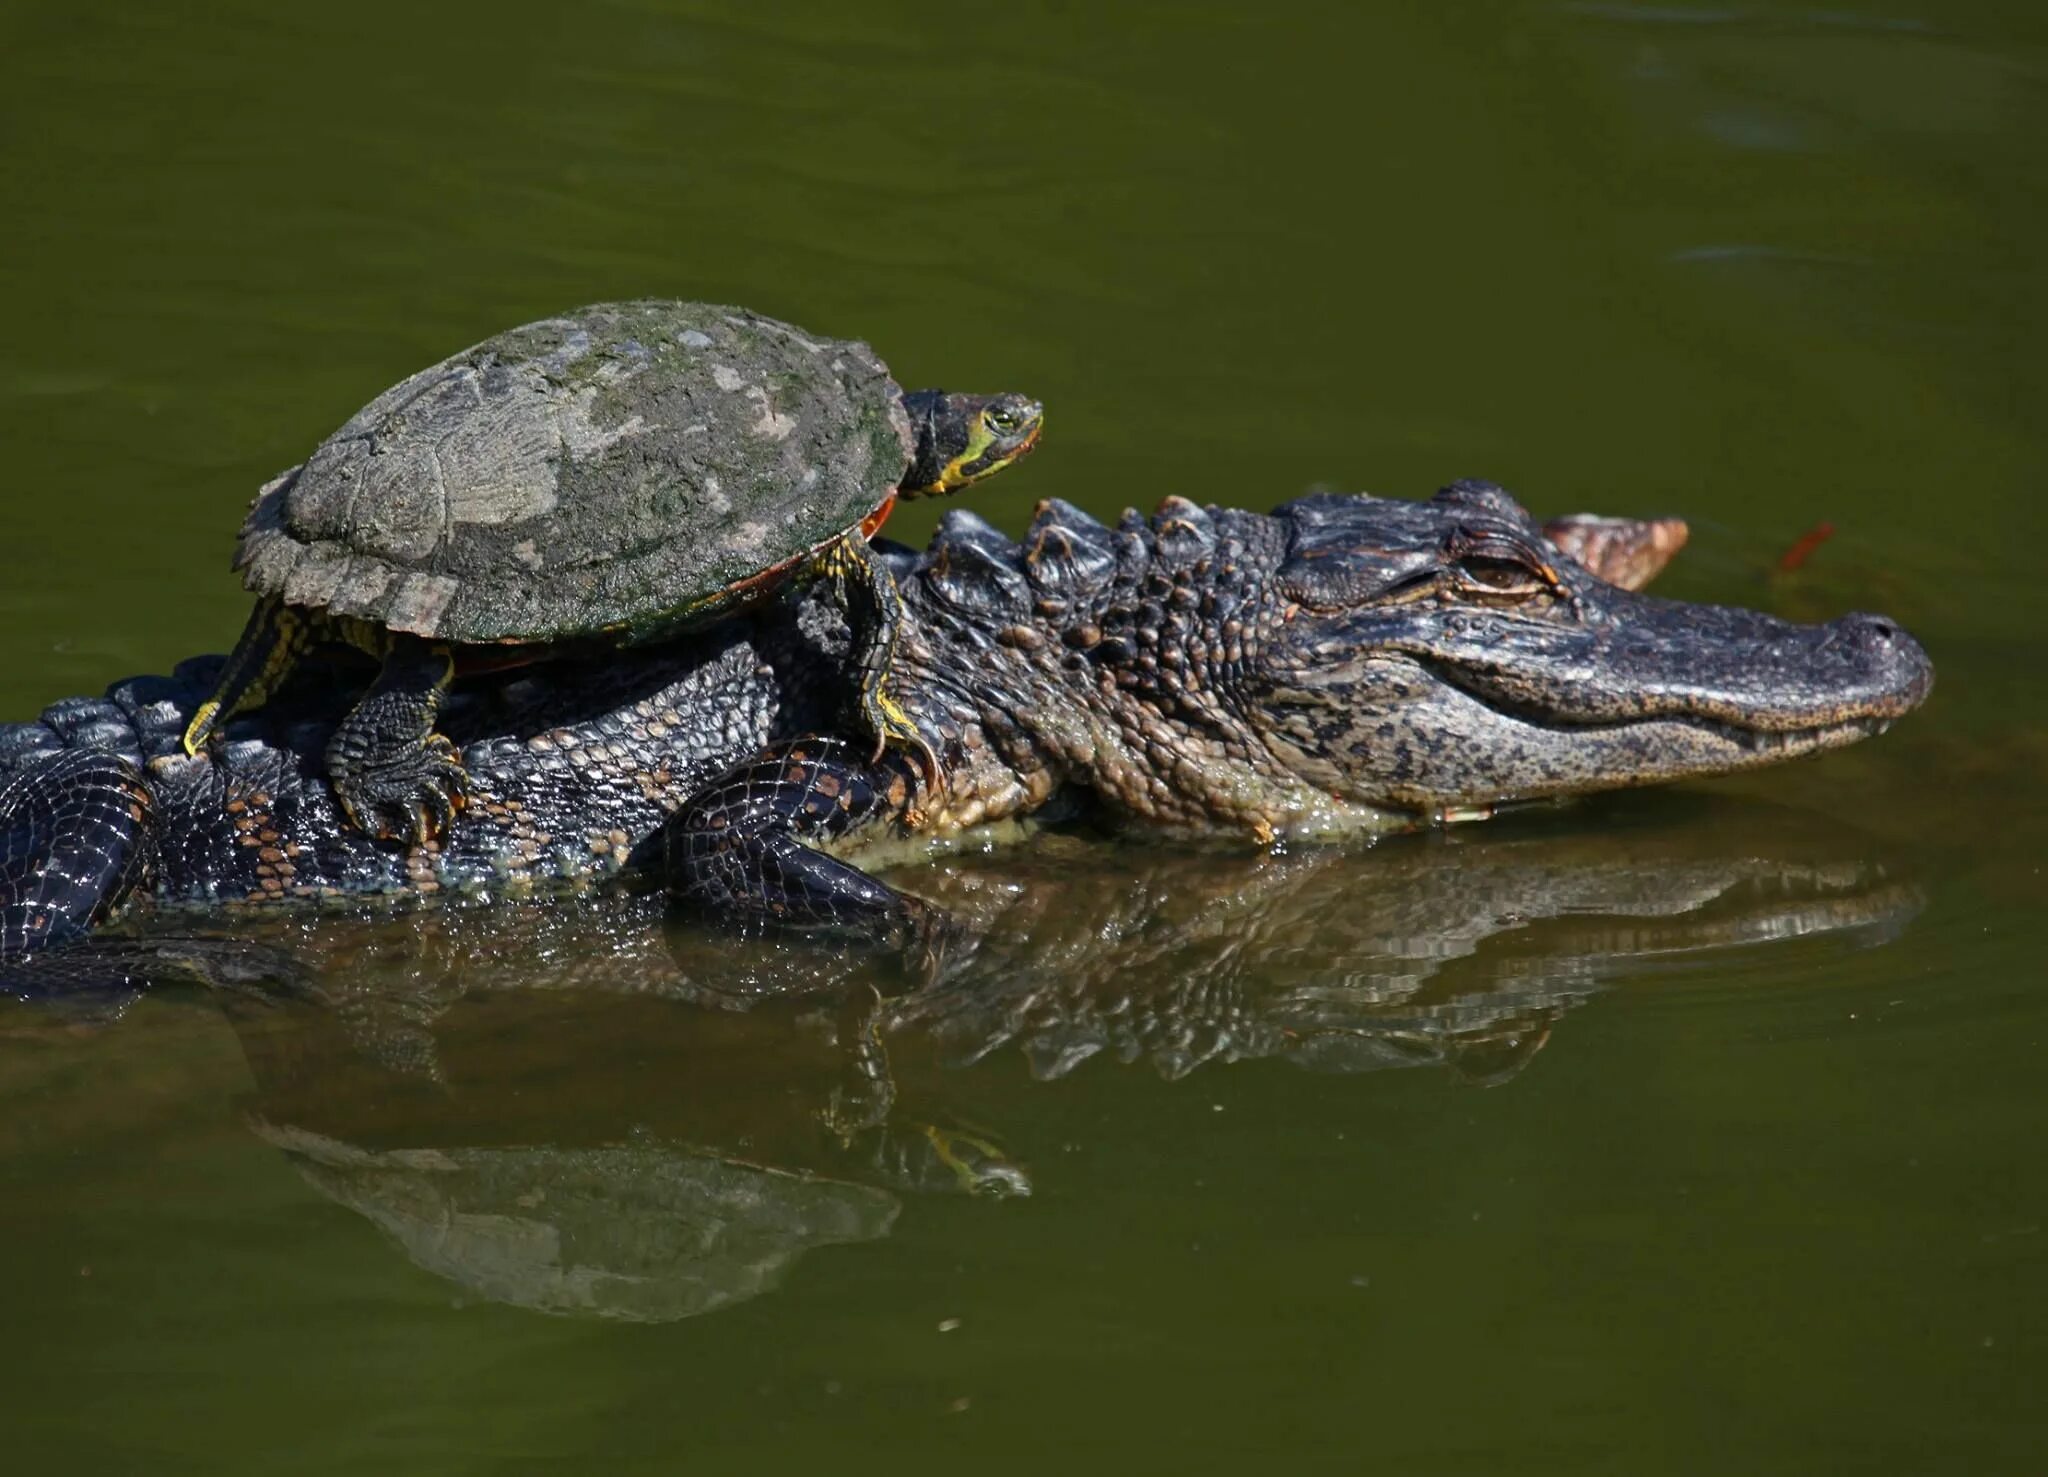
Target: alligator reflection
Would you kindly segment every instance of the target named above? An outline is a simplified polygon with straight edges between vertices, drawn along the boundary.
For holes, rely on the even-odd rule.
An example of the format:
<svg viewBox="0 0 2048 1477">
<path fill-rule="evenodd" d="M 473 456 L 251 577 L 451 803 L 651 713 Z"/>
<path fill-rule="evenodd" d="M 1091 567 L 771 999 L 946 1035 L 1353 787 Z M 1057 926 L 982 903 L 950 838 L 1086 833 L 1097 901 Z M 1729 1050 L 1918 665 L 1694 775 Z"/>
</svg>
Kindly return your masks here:
<svg viewBox="0 0 2048 1477">
<path fill-rule="evenodd" d="M 766 1291 L 806 1248 L 886 1236 L 908 1194 L 1027 1192 L 1030 1182 L 986 1130 L 962 1128 L 945 1108 L 970 1064 L 1015 1047 L 1038 1079 L 1060 1079 L 1093 1057 L 1146 1062 L 1169 1079 L 1210 1064 L 1271 1057 L 1337 1074 L 1437 1062 L 1474 1081 L 1500 1082 L 1521 1071 L 1569 1009 L 1612 980 L 1713 957 L 1723 978 L 1741 951 L 1828 948 L 1888 941 L 1920 910 L 1921 891 L 1896 861 L 1874 860 L 1868 838 L 1793 812 L 1679 795 L 1496 823 L 1485 832 L 1397 840 L 1366 853 L 1244 857 L 1111 848 L 1055 836 L 916 873 L 917 889 L 961 918 L 965 934 L 929 984 L 892 980 L 870 959 L 675 929 L 652 900 L 614 897 L 566 905 L 431 910 L 384 923 L 265 920 L 312 968 L 317 1001 L 228 1005 L 259 1085 L 249 1118 L 319 1190 L 382 1226 L 413 1261 L 485 1298 L 542 1310 L 648 1320 L 689 1317 Z"/>
</svg>

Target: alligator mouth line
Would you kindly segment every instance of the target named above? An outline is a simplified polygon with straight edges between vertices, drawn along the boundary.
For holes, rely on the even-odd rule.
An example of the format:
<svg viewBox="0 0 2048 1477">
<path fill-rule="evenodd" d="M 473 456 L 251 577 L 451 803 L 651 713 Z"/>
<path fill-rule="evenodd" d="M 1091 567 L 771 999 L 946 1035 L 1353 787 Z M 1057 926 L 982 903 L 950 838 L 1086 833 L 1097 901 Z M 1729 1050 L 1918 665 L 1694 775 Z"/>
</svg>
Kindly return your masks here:
<svg viewBox="0 0 2048 1477">
<path fill-rule="evenodd" d="M 1752 755 L 1763 756 L 1785 753 L 1800 754 L 1838 746 L 1882 734 L 1894 723 L 1895 718 L 1863 716 L 1834 720 L 1805 727 L 1781 729 L 1753 728 L 1704 715 L 1676 713 L 1646 715 L 1640 718 L 1590 721 L 1580 725 L 1567 720 L 1549 725 L 1561 732 L 1614 730 L 1619 731 L 1653 725 L 1668 725 L 1701 732 Z"/>
<path fill-rule="evenodd" d="M 1488 710 L 1523 726 L 1563 734 L 1623 733 L 1658 725 L 1689 729 L 1756 756 L 1817 751 L 1884 734 L 1903 713 L 1857 714 L 1788 727 L 1758 727 L 1703 713 L 1655 712 L 1602 717 L 1542 712 L 1483 691 L 1447 664 L 1422 659 L 1418 664 L 1446 686 Z"/>
</svg>

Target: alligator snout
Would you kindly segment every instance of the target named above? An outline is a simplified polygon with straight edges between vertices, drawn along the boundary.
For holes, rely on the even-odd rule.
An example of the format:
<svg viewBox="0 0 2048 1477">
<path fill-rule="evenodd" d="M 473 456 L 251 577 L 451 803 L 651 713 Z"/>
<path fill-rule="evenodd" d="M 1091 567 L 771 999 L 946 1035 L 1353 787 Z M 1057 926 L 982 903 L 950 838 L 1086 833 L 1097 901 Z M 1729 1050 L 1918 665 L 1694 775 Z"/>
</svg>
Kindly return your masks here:
<svg viewBox="0 0 2048 1477">
<path fill-rule="evenodd" d="M 1834 749 L 1881 731 L 1923 701 L 1933 686 L 1932 664 L 1919 643 L 1888 616 L 1860 612 L 1818 624 L 1798 624 L 1761 611 L 1667 600 L 1626 590 L 1567 568 L 1571 597 L 1502 601 L 1485 593 L 1417 598 L 1413 582 L 1324 619 L 1336 632 L 1301 631 L 1288 690 L 1268 696 L 1282 738 L 1319 756 L 1343 781 L 1342 792 L 1384 809 L 1437 811 L 1724 773 Z"/>
<path fill-rule="evenodd" d="M 1837 623 L 1849 628 L 1851 640 L 1867 653 L 1883 672 L 1893 675 L 1902 691 L 1909 691 L 1916 702 L 1932 689 L 1933 665 L 1920 643 L 1886 616 L 1858 612 L 1844 617 Z"/>
<path fill-rule="evenodd" d="M 1823 649 L 1847 670 L 1821 677 L 1824 683 L 1830 675 L 1841 684 L 1841 708 L 1877 717 L 1894 718 L 1916 707 L 1930 693 L 1934 678 L 1932 662 L 1920 644 L 1891 618 L 1882 615 L 1858 611 L 1828 623 Z"/>
</svg>

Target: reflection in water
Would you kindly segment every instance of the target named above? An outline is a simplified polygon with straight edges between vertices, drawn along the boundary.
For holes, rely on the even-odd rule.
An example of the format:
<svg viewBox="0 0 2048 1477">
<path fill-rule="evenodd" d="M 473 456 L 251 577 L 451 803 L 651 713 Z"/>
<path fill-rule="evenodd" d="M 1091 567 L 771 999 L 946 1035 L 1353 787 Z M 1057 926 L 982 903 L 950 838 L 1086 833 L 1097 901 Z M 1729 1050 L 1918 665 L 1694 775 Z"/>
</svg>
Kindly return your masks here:
<svg viewBox="0 0 2048 1477">
<path fill-rule="evenodd" d="M 492 1301 L 544 1311 L 663 1322 L 707 1312 L 773 1288 L 787 1265 L 807 1248 L 886 1236 L 901 1206 L 885 1189 L 750 1165 L 680 1148 L 645 1147 L 404 1149 L 378 1152 L 257 1118 L 257 1134 L 287 1153 L 310 1185 L 380 1226 L 418 1266 Z"/>
<path fill-rule="evenodd" d="M 1360 853 L 1258 857 L 1101 847 L 1062 835 L 906 875 L 965 922 L 964 933 L 930 981 L 908 983 L 874 959 L 675 928 L 653 900 L 611 896 L 555 906 L 431 909 L 387 921 L 265 918 L 268 945 L 293 951 L 302 984 L 270 1007 L 225 997 L 258 1086 L 248 1117 L 317 1189 L 381 1226 L 415 1263 L 484 1299 L 553 1312 L 665 1321 L 711 1310 L 767 1291 L 807 1248 L 885 1237 L 909 1194 L 1026 1194 L 1032 1183 L 987 1130 L 959 1125 L 944 1104 L 963 1067 L 1016 1047 L 1039 1079 L 1058 1079 L 1093 1057 L 1147 1062 L 1169 1079 L 1211 1064 L 1272 1057 L 1327 1074 L 1437 1062 L 1474 1081 L 1501 1082 L 1521 1071 L 1565 1014 L 1607 981 L 1713 956 L 1722 980 L 1742 972 L 1731 951 L 1799 947 L 1877 944 L 1896 936 L 1922 905 L 1919 886 L 1857 833 L 1801 814 L 1680 798 L 1496 823 L 1488 834 L 1406 838 Z"/>
</svg>

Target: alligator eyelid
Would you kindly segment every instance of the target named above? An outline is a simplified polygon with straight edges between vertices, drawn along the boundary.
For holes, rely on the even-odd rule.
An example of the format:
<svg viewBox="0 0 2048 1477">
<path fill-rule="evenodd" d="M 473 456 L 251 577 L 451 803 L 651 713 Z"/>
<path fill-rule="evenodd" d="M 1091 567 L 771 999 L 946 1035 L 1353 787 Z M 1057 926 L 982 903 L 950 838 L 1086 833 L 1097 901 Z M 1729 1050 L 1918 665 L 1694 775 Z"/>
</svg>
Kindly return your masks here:
<svg viewBox="0 0 2048 1477">
<path fill-rule="evenodd" d="M 1445 579 L 1444 571 L 1432 569 L 1416 572 L 1400 578 L 1383 588 L 1374 602 L 1402 602 L 1423 598 L 1441 589 Z"/>
<path fill-rule="evenodd" d="M 1488 558 L 1482 562 L 1492 568 L 1485 573 L 1472 561 L 1461 561 L 1456 573 L 1460 587 L 1503 595 L 1532 593 L 1550 586 L 1535 572 L 1519 561 Z M 1488 572 L 1497 578 L 1487 577 Z"/>
<path fill-rule="evenodd" d="M 1377 606 L 1412 601 L 1429 597 L 1442 589 L 1449 575 L 1442 568 L 1425 568 L 1395 577 L 1375 587 L 1363 580 L 1328 594 L 1297 588 L 1295 598 L 1304 608 L 1325 613 L 1355 608 L 1361 605 Z"/>
<path fill-rule="evenodd" d="M 1507 550 L 1506 557 L 1519 557 L 1523 551 L 1520 543 L 1509 534 L 1480 527 L 1460 526 L 1455 528 L 1445 537 L 1443 546 L 1446 557 L 1453 559 L 1469 555 L 1500 555 Z"/>
</svg>

